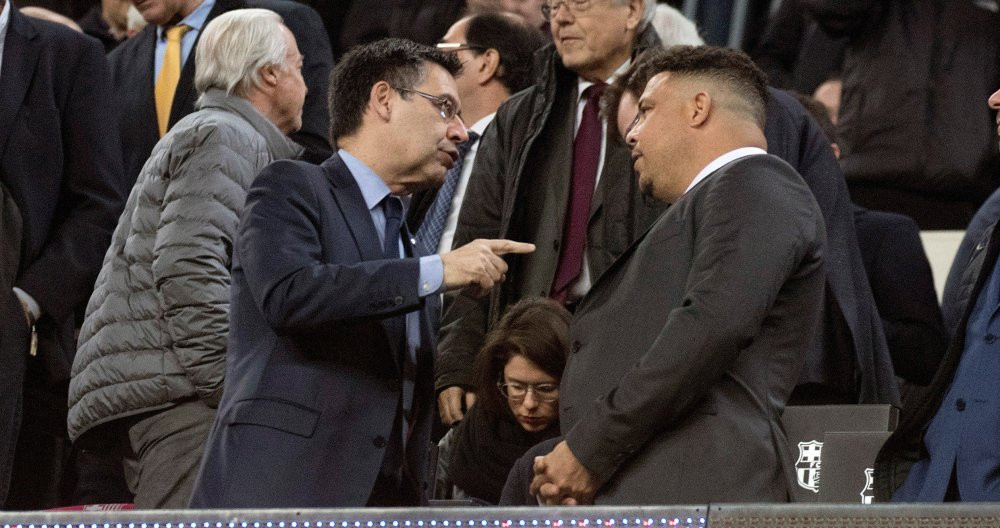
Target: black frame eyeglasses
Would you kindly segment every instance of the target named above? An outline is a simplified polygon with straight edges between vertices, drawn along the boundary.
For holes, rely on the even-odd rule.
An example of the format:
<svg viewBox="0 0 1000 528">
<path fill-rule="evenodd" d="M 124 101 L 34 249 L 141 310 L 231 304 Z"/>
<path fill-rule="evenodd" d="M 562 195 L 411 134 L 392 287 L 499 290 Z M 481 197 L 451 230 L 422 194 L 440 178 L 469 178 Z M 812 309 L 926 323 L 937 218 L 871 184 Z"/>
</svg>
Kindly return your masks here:
<svg viewBox="0 0 1000 528">
<path fill-rule="evenodd" d="M 501 394 L 509 400 L 517 402 L 523 401 L 530 390 L 538 401 L 549 403 L 559 400 L 559 385 L 551 383 L 530 384 L 515 382 L 508 383 L 498 382 L 497 387 Z"/>
<path fill-rule="evenodd" d="M 429 101 L 437 107 L 440 116 L 443 120 L 450 121 L 456 117 L 459 111 L 455 102 L 451 98 L 437 96 L 417 90 L 405 88 L 391 87 L 398 92 L 406 92 L 418 95 Z"/>
<path fill-rule="evenodd" d="M 556 14 L 560 6 L 565 6 L 568 10 L 575 15 L 589 10 L 593 3 L 593 0 L 558 0 L 554 1 L 548 1 L 540 8 L 545 22 L 551 22 L 552 17 Z"/>
<path fill-rule="evenodd" d="M 450 52 L 456 52 L 466 50 L 478 52 L 480 53 L 489 49 L 485 47 L 467 43 L 440 42 L 436 44 L 436 48 L 441 51 Z"/>
</svg>

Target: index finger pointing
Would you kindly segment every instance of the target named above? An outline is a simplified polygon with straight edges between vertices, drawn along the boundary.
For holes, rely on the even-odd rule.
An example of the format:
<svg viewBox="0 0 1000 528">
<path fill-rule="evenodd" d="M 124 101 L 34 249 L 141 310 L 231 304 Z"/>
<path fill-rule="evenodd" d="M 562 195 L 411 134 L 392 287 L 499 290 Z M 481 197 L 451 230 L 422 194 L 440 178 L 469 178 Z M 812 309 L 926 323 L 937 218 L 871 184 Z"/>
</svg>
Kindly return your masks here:
<svg viewBox="0 0 1000 528">
<path fill-rule="evenodd" d="M 510 253 L 522 254 L 534 252 L 535 248 L 534 244 L 503 239 L 488 240 L 487 242 L 489 249 L 496 255 L 502 255 Z"/>
</svg>

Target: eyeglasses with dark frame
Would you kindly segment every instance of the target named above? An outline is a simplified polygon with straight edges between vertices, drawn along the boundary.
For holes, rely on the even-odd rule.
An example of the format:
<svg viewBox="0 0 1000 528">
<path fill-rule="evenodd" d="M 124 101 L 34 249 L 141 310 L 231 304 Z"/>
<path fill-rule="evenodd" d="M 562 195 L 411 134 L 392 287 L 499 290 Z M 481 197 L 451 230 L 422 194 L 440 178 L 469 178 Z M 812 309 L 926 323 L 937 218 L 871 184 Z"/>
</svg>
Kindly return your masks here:
<svg viewBox="0 0 1000 528">
<path fill-rule="evenodd" d="M 458 115 L 458 110 L 454 101 L 447 97 L 435 96 L 427 93 L 412 89 L 391 87 L 398 92 L 406 92 L 418 95 L 426 99 L 436 106 L 442 119 L 446 121 L 450 121 Z"/>
<path fill-rule="evenodd" d="M 550 0 L 540 7 L 545 22 L 550 22 L 557 12 L 560 6 L 564 6 L 570 10 L 574 15 L 585 12 L 591 8 L 593 4 L 593 0 L 560 0 L 552 1 Z"/>
<path fill-rule="evenodd" d="M 436 48 L 441 51 L 450 52 L 456 52 L 466 50 L 479 52 L 483 52 L 487 50 L 487 47 L 464 43 L 441 42 L 436 44 Z"/>
<path fill-rule="evenodd" d="M 559 396 L 559 385 L 550 383 L 530 384 L 515 382 L 504 383 L 499 381 L 497 386 L 501 394 L 511 401 L 518 402 L 523 401 L 526 397 L 529 391 L 534 392 L 535 398 L 543 402 L 550 403 L 558 400 Z"/>
</svg>

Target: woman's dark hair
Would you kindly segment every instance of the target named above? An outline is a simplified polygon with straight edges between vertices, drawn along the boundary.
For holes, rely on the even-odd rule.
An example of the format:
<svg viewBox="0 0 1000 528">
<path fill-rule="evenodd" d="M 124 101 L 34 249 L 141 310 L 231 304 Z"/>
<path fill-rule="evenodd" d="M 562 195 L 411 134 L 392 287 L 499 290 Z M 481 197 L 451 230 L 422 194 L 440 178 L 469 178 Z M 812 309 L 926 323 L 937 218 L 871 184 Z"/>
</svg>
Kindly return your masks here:
<svg viewBox="0 0 1000 528">
<path fill-rule="evenodd" d="M 509 407 L 497 388 L 497 384 L 508 361 L 515 356 L 523 356 L 557 380 L 561 380 L 569 347 L 568 341 L 570 313 L 557 302 L 547 298 L 525 298 L 513 305 L 487 335 L 482 348 L 475 359 L 473 373 L 478 405 L 482 405 L 484 409 L 496 413 L 509 413 Z"/>
</svg>

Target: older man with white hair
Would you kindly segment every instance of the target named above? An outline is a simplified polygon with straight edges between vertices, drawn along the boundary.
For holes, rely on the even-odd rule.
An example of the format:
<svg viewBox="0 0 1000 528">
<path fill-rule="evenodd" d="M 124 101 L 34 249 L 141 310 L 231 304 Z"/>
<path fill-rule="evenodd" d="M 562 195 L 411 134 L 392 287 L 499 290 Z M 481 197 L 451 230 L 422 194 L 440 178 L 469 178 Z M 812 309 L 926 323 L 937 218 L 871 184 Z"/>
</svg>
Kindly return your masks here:
<svg viewBox="0 0 1000 528">
<path fill-rule="evenodd" d="M 233 240 L 248 188 L 261 169 L 273 160 L 291 158 L 302 152 L 286 135 L 299 129 L 306 87 L 301 74 L 302 56 L 291 33 L 276 13 L 258 8 L 230 11 L 214 19 L 206 28 L 197 47 L 195 85 L 200 95 L 198 111 L 184 118 L 157 144 L 134 186 L 107 253 L 86 313 L 72 374 L 68 423 L 70 437 L 87 447 L 111 449 L 123 459 L 127 479 L 139 508 L 179 508 L 187 506 L 205 443 L 222 392 L 226 358 Z"/>
</svg>

